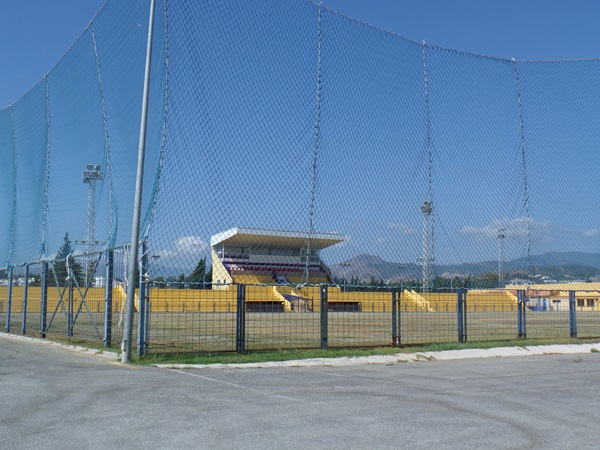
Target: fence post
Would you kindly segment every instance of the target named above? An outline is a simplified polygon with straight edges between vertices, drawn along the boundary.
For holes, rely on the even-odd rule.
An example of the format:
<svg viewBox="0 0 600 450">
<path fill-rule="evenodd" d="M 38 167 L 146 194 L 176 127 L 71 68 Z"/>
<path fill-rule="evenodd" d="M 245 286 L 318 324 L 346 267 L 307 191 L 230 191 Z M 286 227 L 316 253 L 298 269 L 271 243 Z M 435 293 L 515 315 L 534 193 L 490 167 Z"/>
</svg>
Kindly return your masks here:
<svg viewBox="0 0 600 450">
<path fill-rule="evenodd" d="M 73 292 L 74 288 L 73 284 L 73 278 L 75 275 L 73 269 L 73 256 L 69 255 L 66 260 L 67 268 L 67 287 L 68 291 L 67 312 L 67 337 L 73 337 Z"/>
<path fill-rule="evenodd" d="M 246 285 L 240 284 L 237 287 L 237 303 L 236 326 L 236 352 L 241 353 L 245 352 L 245 324 L 246 306 L 245 302 L 246 298 Z"/>
<path fill-rule="evenodd" d="M 463 296 L 462 300 L 463 306 L 463 330 L 464 338 L 463 342 L 467 342 L 468 338 L 468 323 L 467 298 L 467 290 L 463 290 Z"/>
<path fill-rule="evenodd" d="M 399 297 L 401 296 L 401 290 L 399 296 L 397 290 L 393 290 L 392 293 L 392 345 L 396 347 L 400 346 L 401 337 L 399 331 L 399 312 L 400 308 L 398 306 Z"/>
<path fill-rule="evenodd" d="M 569 293 L 569 311 L 570 333 L 570 337 L 574 338 L 578 337 L 577 325 L 576 314 L 577 304 L 576 299 L 576 295 L 575 291 L 570 290 Z"/>
<path fill-rule="evenodd" d="M 42 262 L 41 284 L 40 305 L 40 337 L 45 339 L 47 328 L 47 296 L 48 266 L 48 262 Z"/>
<path fill-rule="evenodd" d="M 519 290 L 518 293 L 518 337 L 526 338 L 526 308 L 525 301 L 526 299 L 524 290 Z"/>
<path fill-rule="evenodd" d="M 462 288 L 457 289 L 457 303 L 458 325 L 458 336 L 459 342 L 467 342 L 467 322 L 466 299 L 466 291 Z"/>
<path fill-rule="evenodd" d="M 113 281 L 114 271 L 113 267 L 114 257 L 114 252 L 112 249 L 108 249 L 106 253 L 106 276 L 105 295 L 104 316 L 103 345 L 106 347 L 110 347 L 112 343 L 112 323 L 113 301 Z"/>
<path fill-rule="evenodd" d="M 401 345 L 402 325 L 402 297 L 404 289 L 403 287 L 402 287 L 399 292 L 397 304 L 397 319 L 398 341 L 398 345 Z"/>
<path fill-rule="evenodd" d="M 138 338 L 137 353 L 138 357 L 144 356 L 147 352 L 147 348 L 148 344 L 146 340 L 146 328 L 148 323 L 148 319 L 147 315 L 148 311 L 147 304 L 147 271 L 148 261 L 147 242 L 143 241 L 141 245 L 141 255 L 139 267 L 138 298 L 139 303 L 138 320 Z"/>
<path fill-rule="evenodd" d="M 462 288 L 458 288 L 457 291 L 457 318 L 458 338 L 459 342 L 462 342 L 462 336 L 463 332 L 462 325 L 463 327 L 462 316 L 462 305 L 461 301 L 462 297 Z"/>
<path fill-rule="evenodd" d="M 13 281 L 13 266 L 9 267 L 8 291 L 7 295 L 6 312 L 6 326 L 5 324 L 6 333 L 10 333 L 12 303 Z"/>
<path fill-rule="evenodd" d="M 320 308 L 321 342 L 321 349 L 328 349 L 328 288 L 326 285 L 322 285 L 320 291 Z"/>
<path fill-rule="evenodd" d="M 26 335 L 27 325 L 27 314 L 28 292 L 29 266 L 29 264 L 25 264 L 25 272 L 23 292 L 22 307 L 22 324 L 21 329 L 22 335 Z"/>
</svg>

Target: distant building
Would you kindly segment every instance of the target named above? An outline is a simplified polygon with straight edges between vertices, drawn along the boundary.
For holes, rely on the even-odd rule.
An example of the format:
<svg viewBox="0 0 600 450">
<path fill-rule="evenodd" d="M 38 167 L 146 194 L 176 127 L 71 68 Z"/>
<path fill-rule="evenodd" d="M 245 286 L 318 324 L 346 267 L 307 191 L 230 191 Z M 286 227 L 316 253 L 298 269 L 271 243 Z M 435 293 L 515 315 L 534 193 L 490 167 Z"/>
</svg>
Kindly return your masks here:
<svg viewBox="0 0 600 450">
<path fill-rule="evenodd" d="M 232 284 L 308 284 L 331 283 L 330 271 L 320 258 L 320 251 L 345 240 L 343 235 L 332 233 L 312 233 L 297 231 L 285 231 L 243 228 L 232 228 L 211 237 L 213 288 L 217 289 Z"/>
</svg>

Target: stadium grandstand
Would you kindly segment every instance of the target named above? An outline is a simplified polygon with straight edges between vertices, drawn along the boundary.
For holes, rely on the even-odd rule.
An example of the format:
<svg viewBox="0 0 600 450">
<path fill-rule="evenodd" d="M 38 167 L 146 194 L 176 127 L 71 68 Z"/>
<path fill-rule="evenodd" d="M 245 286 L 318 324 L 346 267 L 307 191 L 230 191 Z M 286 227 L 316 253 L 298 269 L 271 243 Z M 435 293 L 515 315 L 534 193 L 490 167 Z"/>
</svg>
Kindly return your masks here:
<svg viewBox="0 0 600 450">
<path fill-rule="evenodd" d="M 326 248 L 344 241 L 344 235 L 329 233 L 312 233 L 293 231 L 280 231 L 246 228 L 232 228 L 211 237 L 211 243 L 213 267 L 213 287 L 217 289 L 225 287 L 230 284 L 257 284 L 288 285 L 332 283 L 331 273 L 320 257 L 320 252 Z"/>
</svg>

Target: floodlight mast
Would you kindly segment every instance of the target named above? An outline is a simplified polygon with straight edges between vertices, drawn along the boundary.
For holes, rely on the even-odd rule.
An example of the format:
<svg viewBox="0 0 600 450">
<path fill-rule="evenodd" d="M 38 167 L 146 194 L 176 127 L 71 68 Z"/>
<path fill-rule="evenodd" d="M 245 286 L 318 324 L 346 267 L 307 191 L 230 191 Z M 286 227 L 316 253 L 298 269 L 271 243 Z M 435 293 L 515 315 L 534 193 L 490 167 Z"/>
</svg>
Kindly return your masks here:
<svg viewBox="0 0 600 450">
<path fill-rule="evenodd" d="M 423 255 L 420 259 L 422 263 L 422 286 L 423 292 L 428 292 L 431 285 L 431 266 L 434 260 L 434 258 L 432 250 L 433 238 L 430 234 L 430 218 L 433 212 L 433 205 L 431 201 L 424 201 L 423 205 L 420 206 L 420 210 L 423 215 Z"/>
<path fill-rule="evenodd" d="M 497 230 L 498 246 L 498 288 L 501 288 L 503 283 L 503 274 L 504 252 L 504 242 L 503 242 L 506 237 L 506 228 L 500 228 Z"/>
<path fill-rule="evenodd" d="M 89 260 L 90 254 L 94 252 L 96 247 L 95 228 L 96 202 L 95 198 L 96 188 L 96 181 L 102 181 L 104 175 L 101 171 L 101 165 L 87 164 L 86 168 L 83 172 L 82 180 L 84 184 L 88 184 L 88 204 L 87 217 L 85 259 L 85 285 L 89 286 L 90 282 L 89 273 Z"/>
</svg>

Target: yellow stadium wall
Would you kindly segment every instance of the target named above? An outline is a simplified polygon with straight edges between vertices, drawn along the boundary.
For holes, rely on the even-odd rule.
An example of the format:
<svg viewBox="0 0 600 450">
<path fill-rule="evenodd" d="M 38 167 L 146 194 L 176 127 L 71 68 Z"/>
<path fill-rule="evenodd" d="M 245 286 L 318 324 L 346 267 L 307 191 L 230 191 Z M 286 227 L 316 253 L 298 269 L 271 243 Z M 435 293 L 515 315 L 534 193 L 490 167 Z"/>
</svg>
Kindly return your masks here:
<svg viewBox="0 0 600 450">
<path fill-rule="evenodd" d="M 85 296 L 85 303 L 92 313 L 99 313 L 104 311 L 105 288 L 90 288 Z M 47 312 L 54 312 L 59 304 L 62 293 L 65 306 L 68 299 L 68 293 L 61 288 L 60 292 L 56 287 L 52 286 L 47 289 Z M 41 308 L 41 286 L 28 286 L 27 311 L 33 313 L 39 313 Z M 23 286 L 13 286 L 11 311 L 14 313 L 22 313 L 23 290 Z M 125 301 L 124 291 L 120 288 L 113 288 L 113 311 L 118 311 L 124 307 Z M 5 285 L 0 288 L 0 311 L 5 313 L 7 301 L 8 289 Z M 73 302 L 77 309 L 81 301 L 78 289 L 73 289 Z"/>
<path fill-rule="evenodd" d="M 357 292 L 343 291 L 338 287 L 330 287 L 328 290 L 328 303 L 359 303 L 362 312 L 392 312 L 392 294 L 390 291 L 372 292 Z M 308 287 L 293 287 L 292 294 L 309 299 L 314 305 L 314 312 L 320 311 L 320 287 L 310 286 Z M 423 310 L 404 292 L 401 298 L 401 311 L 412 312 Z"/>
<path fill-rule="evenodd" d="M 154 313 L 167 312 L 211 312 L 219 313 L 226 312 L 235 313 L 237 309 L 237 287 L 230 285 L 218 290 L 166 289 L 152 289 L 149 296 L 150 306 L 150 311 Z"/>
<path fill-rule="evenodd" d="M 225 312 L 234 313 L 237 309 L 237 285 L 227 285 L 215 290 L 171 289 L 150 289 L 150 312 Z M 292 295 L 306 299 L 309 311 L 320 312 L 320 286 L 246 286 L 246 302 L 266 302 L 281 303 L 285 312 L 292 311 L 290 303 L 282 295 Z M 407 312 L 455 312 L 457 307 L 457 293 L 413 293 L 404 291 L 401 298 L 400 310 Z M 392 312 L 392 292 L 343 292 L 339 287 L 328 287 L 328 303 L 359 303 L 361 312 Z M 490 290 L 472 290 L 466 294 L 468 311 L 488 312 L 517 311 L 517 298 L 508 291 Z M 86 304 L 92 313 L 104 312 L 105 288 L 90 288 L 86 295 Z M 578 306 L 578 310 L 597 310 L 600 306 L 600 301 L 598 292 L 576 291 L 576 298 L 585 300 L 585 307 Z M 29 286 L 28 291 L 28 312 L 39 313 L 41 290 L 40 286 Z M 67 302 L 67 293 L 52 286 L 48 288 L 48 313 L 56 310 L 62 293 L 64 302 Z M 125 309 L 126 294 L 122 286 L 113 288 L 113 311 L 117 312 Z M 12 313 L 22 313 L 23 286 L 13 286 L 12 305 Z M 8 286 L 0 286 L 0 313 L 6 312 Z M 73 289 L 74 304 L 77 309 L 81 301 L 78 289 Z M 557 294 L 568 297 L 568 291 L 556 291 Z M 135 303 L 137 311 L 139 304 L 137 290 Z M 593 306 L 587 306 L 590 298 L 594 301 Z M 419 297 L 419 301 L 415 301 L 414 295 Z"/>
<path fill-rule="evenodd" d="M 475 291 L 466 293 L 467 311 L 491 311 L 516 311 L 517 303 L 510 294 L 499 291 Z M 427 301 L 431 309 L 436 312 L 457 312 L 457 293 L 420 293 L 419 295 Z"/>
</svg>

